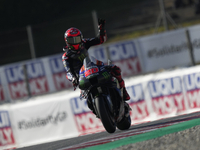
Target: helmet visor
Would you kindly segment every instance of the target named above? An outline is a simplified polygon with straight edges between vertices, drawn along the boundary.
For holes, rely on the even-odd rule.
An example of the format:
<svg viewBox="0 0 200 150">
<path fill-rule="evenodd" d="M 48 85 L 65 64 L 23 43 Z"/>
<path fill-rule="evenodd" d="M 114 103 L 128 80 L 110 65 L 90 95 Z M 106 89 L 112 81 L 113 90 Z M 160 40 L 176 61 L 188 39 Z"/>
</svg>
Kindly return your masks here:
<svg viewBox="0 0 200 150">
<path fill-rule="evenodd" d="M 74 37 L 68 37 L 66 38 L 66 42 L 69 44 L 80 44 L 81 42 L 81 36 L 78 36 Z"/>
</svg>

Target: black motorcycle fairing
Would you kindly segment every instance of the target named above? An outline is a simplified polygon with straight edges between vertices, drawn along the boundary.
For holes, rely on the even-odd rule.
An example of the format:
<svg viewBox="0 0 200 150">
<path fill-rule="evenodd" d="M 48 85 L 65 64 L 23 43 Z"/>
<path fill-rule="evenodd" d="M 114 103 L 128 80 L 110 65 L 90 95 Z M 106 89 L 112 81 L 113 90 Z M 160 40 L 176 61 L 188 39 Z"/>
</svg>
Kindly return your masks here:
<svg viewBox="0 0 200 150">
<path fill-rule="evenodd" d="M 109 66 L 100 65 L 100 66 L 96 64 L 96 60 L 92 58 L 86 57 L 83 62 L 83 64 L 84 64 L 79 73 L 79 88 L 81 89 L 81 93 L 80 98 L 84 98 L 87 99 L 88 106 L 99 119 L 101 119 L 105 129 L 110 133 L 116 132 L 115 131 L 116 125 L 120 130 L 124 130 L 129 128 L 131 123 L 129 120 L 130 120 L 130 116 L 126 120 L 124 113 L 125 113 L 124 102 L 122 98 L 121 91 L 118 87 L 118 82 L 115 78 L 111 76 L 109 68 Z"/>
</svg>

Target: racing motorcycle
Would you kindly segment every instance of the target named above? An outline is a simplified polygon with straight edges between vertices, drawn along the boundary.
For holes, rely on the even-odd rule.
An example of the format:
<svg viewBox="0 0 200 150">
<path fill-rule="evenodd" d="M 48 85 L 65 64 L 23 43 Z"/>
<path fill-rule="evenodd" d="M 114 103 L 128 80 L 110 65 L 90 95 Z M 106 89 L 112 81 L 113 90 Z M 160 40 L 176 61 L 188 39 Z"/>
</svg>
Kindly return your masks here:
<svg viewBox="0 0 200 150">
<path fill-rule="evenodd" d="M 88 56 L 84 59 L 82 68 L 80 69 L 79 76 L 79 88 L 81 91 L 80 99 L 87 99 L 87 102 L 88 106 L 93 112 L 101 121 L 104 127 L 108 133 L 113 133 L 116 131 L 116 127 L 121 130 L 126 130 L 130 128 L 131 124 L 131 120 L 128 107 L 125 107 L 125 104 L 122 98 L 123 96 L 123 91 L 119 89 L 119 84 L 116 78 L 112 77 L 110 73 L 111 64 L 105 65 L 102 64 L 104 63 L 98 63 L 99 61 L 93 57 Z"/>
</svg>

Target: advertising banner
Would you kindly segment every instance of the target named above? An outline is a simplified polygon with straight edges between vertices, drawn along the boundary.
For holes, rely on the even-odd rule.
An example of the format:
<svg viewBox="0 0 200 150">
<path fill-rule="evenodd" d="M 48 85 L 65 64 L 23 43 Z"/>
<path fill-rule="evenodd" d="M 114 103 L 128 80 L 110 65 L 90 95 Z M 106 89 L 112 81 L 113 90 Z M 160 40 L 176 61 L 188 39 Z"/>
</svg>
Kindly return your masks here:
<svg viewBox="0 0 200 150">
<path fill-rule="evenodd" d="M 101 46 L 92 47 L 89 51 L 89 54 L 99 60 L 100 60 L 106 64 L 108 63 L 108 60 L 111 60 L 111 63 L 116 65 L 120 67 L 122 71 L 122 76 L 127 77 L 125 76 L 130 76 L 136 74 L 142 73 L 142 70 L 139 57 L 138 56 L 135 44 L 133 40 L 129 40 L 127 41 L 119 42 L 107 45 Z"/>
<path fill-rule="evenodd" d="M 101 119 L 96 118 L 96 114 L 95 116 L 88 107 L 87 104 L 86 100 L 82 99 L 81 101 L 79 97 L 75 97 L 70 99 L 70 105 L 72 109 L 73 114 L 75 122 L 76 122 L 76 126 L 80 134 L 82 135 L 90 133 L 94 133 L 99 131 L 104 130 L 103 126 L 100 120 Z"/>
<path fill-rule="evenodd" d="M 198 26 L 195 26 L 188 28 L 191 42 L 194 53 L 193 52 L 194 58 L 196 63 L 200 62 L 200 25 L 196 25 Z"/>
<path fill-rule="evenodd" d="M 122 76 L 124 76 L 124 77 L 133 75 L 138 74 L 142 72 L 140 61 L 136 50 L 135 44 L 133 40 L 129 40 L 131 41 L 118 42 L 118 43 L 108 45 L 108 47 L 110 59 L 112 62 L 114 64 L 120 67 L 122 71 Z"/>
<path fill-rule="evenodd" d="M 49 62 L 48 64 L 50 65 L 51 71 L 53 77 L 53 81 L 56 89 L 57 91 L 60 90 L 61 90 L 72 87 L 71 81 L 70 83 L 66 78 L 66 72 L 62 62 L 62 55 L 57 55 L 55 56 L 49 57 Z"/>
<path fill-rule="evenodd" d="M 4 147 L 15 144 L 15 139 L 13 133 L 12 126 L 11 128 L 11 123 L 8 111 L 0 111 L 0 150 L 2 146 L 3 147 Z"/>
<path fill-rule="evenodd" d="M 186 107 L 187 105 L 183 95 L 182 82 L 180 77 L 171 77 L 173 78 L 168 78 L 157 80 L 149 81 L 148 86 L 149 91 L 152 99 L 152 105 L 153 109 L 158 117 L 168 115 L 175 112 L 176 114 L 184 112 L 187 108 Z"/>
<path fill-rule="evenodd" d="M 77 129 L 76 129 L 74 120 L 73 120 L 70 106 L 69 101 L 66 100 L 66 97 L 57 97 L 47 98 L 47 96 L 45 100 L 43 97 L 43 101 L 36 101 L 18 104 L 12 107 L 12 110 L 11 108 L 13 118 L 12 122 L 14 125 L 18 143 L 20 146 L 37 144 L 47 142 L 64 139 L 65 138 L 70 138 L 78 135 Z"/>
<path fill-rule="evenodd" d="M 25 78 L 23 68 L 23 64 L 19 63 L 17 64 L 11 65 L 4 68 L 6 76 L 10 94 L 12 99 L 19 99 L 27 96 L 27 91 L 26 84 L 24 80 Z M 29 61 L 31 62 L 26 62 L 27 68 L 27 72 L 30 86 L 31 94 L 34 95 L 45 93 L 49 92 L 49 87 L 46 76 L 43 64 L 41 61 Z"/>
<path fill-rule="evenodd" d="M 101 122 L 88 107 L 86 99 L 79 99 L 80 90 L 72 91 L 68 90 L 53 94 L 34 98 L 34 101 L 28 101 L 24 103 L 18 103 L 9 107 L 9 111 L 0 111 L 0 143 L 4 143 L 3 146 L 10 144 L 14 144 L 18 147 L 26 146 L 49 142 L 98 132 L 105 130 Z M 126 88 L 131 98 L 128 102 L 132 110 L 130 113 L 132 124 L 136 124 L 160 119 L 189 113 L 200 110 L 200 66 L 188 68 L 151 74 L 138 77 L 132 77 L 125 80 L 126 84 Z M 10 120 L 8 119 L 10 114 Z"/>
<path fill-rule="evenodd" d="M 108 63 L 108 59 L 112 61 L 112 63 L 120 67 L 122 71 L 122 77 L 128 77 L 134 75 L 156 71 L 160 69 L 166 69 L 178 66 L 186 66 L 191 65 L 191 60 L 187 43 L 186 33 L 186 29 L 188 29 L 190 37 L 194 52 L 194 57 L 196 63 L 200 62 L 200 25 L 184 28 L 143 37 L 136 39 L 127 40 L 114 43 L 107 43 L 89 48 L 89 55 L 93 56 L 97 59 L 102 61 L 106 64 Z M 37 59 L 34 61 L 26 61 L 27 67 L 31 90 L 31 95 L 37 95 L 67 89 L 72 87 L 72 84 L 66 79 L 66 75 L 62 61 L 62 54 L 58 54 L 53 56 L 49 56 L 41 59 Z M 24 82 L 23 63 L 15 63 L 8 65 L 4 66 L 2 72 L 4 79 L 0 81 L 0 101 L 8 100 L 13 99 L 13 100 L 20 99 L 27 97 L 26 83 Z"/>
<path fill-rule="evenodd" d="M 200 72 L 198 72 L 196 73 L 188 74 L 183 76 L 184 87 L 185 87 L 186 92 L 186 96 L 188 100 L 189 108 L 190 109 L 195 109 L 200 108 Z"/>
<path fill-rule="evenodd" d="M 130 86 L 129 87 L 128 85 L 127 90 L 129 94 L 131 99 L 128 101 L 130 106 L 132 110 L 131 113 L 130 111 L 132 123 L 136 123 L 137 122 L 145 119 L 149 117 L 150 113 L 150 110 L 148 108 L 148 104 L 146 100 L 145 101 L 144 92 L 142 86 L 142 84 L 138 84 Z"/>
<path fill-rule="evenodd" d="M 175 30 L 154 35 L 148 36 L 141 38 L 138 39 L 138 44 L 140 48 L 142 56 L 142 60 L 144 64 L 144 72 L 149 72 L 156 71 L 163 68 L 166 69 L 171 68 L 177 66 L 187 66 L 191 64 L 191 61 L 187 44 L 186 34 L 185 33 L 185 29 L 178 29 L 180 30 Z"/>
</svg>

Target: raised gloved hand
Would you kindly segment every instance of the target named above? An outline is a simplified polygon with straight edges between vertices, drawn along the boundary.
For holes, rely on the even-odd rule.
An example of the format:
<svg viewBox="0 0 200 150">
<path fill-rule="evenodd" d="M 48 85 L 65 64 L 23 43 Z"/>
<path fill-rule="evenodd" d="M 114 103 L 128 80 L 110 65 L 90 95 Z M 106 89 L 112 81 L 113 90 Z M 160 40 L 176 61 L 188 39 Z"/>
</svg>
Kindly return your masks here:
<svg viewBox="0 0 200 150">
<path fill-rule="evenodd" d="M 98 29 L 100 30 L 100 34 L 104 34 L 104 33 L 105 28 L 104 30 L 105 25 L 105 21 L 106 23 L 105 19 L 103 19 L 99 18 L 98 21 Z"/>
<path fill-rule="evenodd" d="M 72 78 L 72 82 L 74 89 L 75 92 L 77 86 L 78 86 L 79 83 L 77 78 L 75 77 Z"/>
<path fill-rule="evenodd" d="M 98 25 L 104 29 L 105 23 L 106 22 L 105 19 L 103 19 L 99 18 L 98 21 Z"/>
</svg>

